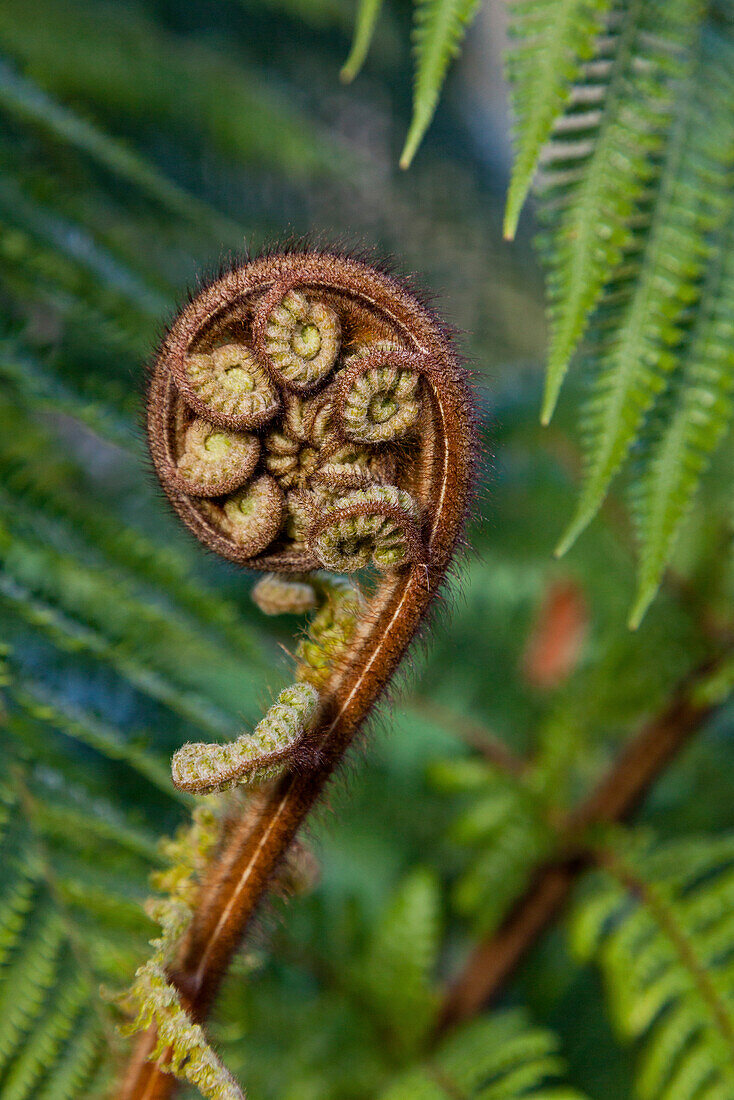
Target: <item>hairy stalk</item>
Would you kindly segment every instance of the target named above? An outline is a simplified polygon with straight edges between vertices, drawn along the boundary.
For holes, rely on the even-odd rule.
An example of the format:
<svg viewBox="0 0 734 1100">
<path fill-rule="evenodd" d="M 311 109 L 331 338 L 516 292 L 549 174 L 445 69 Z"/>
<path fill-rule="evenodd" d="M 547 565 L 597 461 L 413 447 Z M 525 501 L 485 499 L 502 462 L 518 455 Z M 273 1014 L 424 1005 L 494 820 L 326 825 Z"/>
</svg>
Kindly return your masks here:
<svg viewBox="0 0 734 1100">
<path fill-rule="evenodd" d="M 563 830 L 562 855 L 539 869 L 529 887 L 493 935 L 474 949 L 460 974 L 447 991 L 440 1018 L 439 1033 L 443 1032 L 479 1013 L 498 996 L 527 954 L 559 914 L 579 875 L 593 865 L 597 855 L 586 834 L 595 826 L 619 822 L 631 816 L 659 777 L 718 707 L 718 702 L 700 699 L 695 689 L 708 680 L 732 658 L 729 647 L 714 664 L 709 663 L 694 672 L 678 689 L 664 710 L 647 724 L 628 744 L 594 790 L 569 816 Z"/>
<path fill-rule="evenodd" d="M 217 855 L 204 870 L 193 911 L 167 975 L 191 1021 L 204 1021 L 229 963 L 297 833 L 374 704 L 391 679 L 443 581 L 463 525 L 471 491 L 475 460 L 474 415 L 467 383 L 439 323 L 398 281 L 362 263 L 329 253 L 287 253 L 268 257 L 233 269 L 197 296 L 177 319 L 163 344 L 151 387 L 151 450 L 164 486 L 178 514 L 205 544 L 246 566 L 297 575 L 282 598 L 296 609 L 310 605 L 306 584 L 321 565 L 347 573 L 372 563 L 381 572 L 372 596 L 365 601 L 350 640 L 325 626 L 316 658 L 302 643 L 297 675 L 320 689 L 315 714 L 277 781 L 261 791 L 256 808 L 229 826 Z M 180 492 L 181 453 L 186 454 L 186 419 L 197 414 L 227 432 L 263 430 L 263 416 L 271 417 L 260 443 L 266 473 L 254 473 L 254 484 L 268 480 L 267 507 L 247 485 L 236 492 L 246 498 L 242 533 L 227 515 L 239 507 Z M 120 1100 L 151 1100 L 172 1095 L 176 1085 L 164 1058 L 150 1062 L 158 1040 L 153 1027 L 141 1037 L 119 1094 Z M 279 610 L 280 583 L 264 579 L 255 598 L 268 612 Z M 248 344 L 237 361 L 231 344 L 244 341 Z M 242 382 L 243 400 L 231 395 Z"/>
</svg>

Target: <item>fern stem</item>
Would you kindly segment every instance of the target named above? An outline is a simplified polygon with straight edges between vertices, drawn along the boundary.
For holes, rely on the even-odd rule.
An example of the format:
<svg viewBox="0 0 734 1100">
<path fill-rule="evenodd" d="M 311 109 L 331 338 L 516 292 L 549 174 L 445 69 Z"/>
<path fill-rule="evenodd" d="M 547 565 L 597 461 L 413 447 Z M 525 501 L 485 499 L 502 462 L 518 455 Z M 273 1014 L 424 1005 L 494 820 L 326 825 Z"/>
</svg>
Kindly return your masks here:
<svg viewBox="0 0 734 1100">
<path fill-rule="evenodd" d="M 622 821 L 632 815 L 662 773 L 717 709 L 722 701 L 705 702 L 695 690 L 710 680 L 732 658 L 731 642 L 716 658 L 697 669 L 680 685 L 665 708 L 632 739 L 591 794 L 572 811 L 562 831 L 561 855 L 538 870 L 530 885 L 493 936 L 478 945 L 471 954 L 464 968 L 446 993 L 438 1029 L 440 1034 L 477 1014 L 497 997 L 534 945 L 560 913 L 579 875 L 594 864 L 596 853 L 585 837 L 593 827 Z"/>
<path fill-rule="evenodd" d="M 198 1022 L 204 1020 L 235 950 L 240 944 L 301 824 L 314 806 L 368 714 L 393 675 L 442 584 L 463 525 L 474 473 L 475 447 L 472 406 L 464 378 L 449 351 L 440 329 L 395 282 L 351 261 L 313 254 L 279 259 L 296 267 L 303 282 L 334 286 L 345 282 L 348 289 L 402 324 L 421 359 L 417 361 L 429 396 L 412 488 L 425 506 L 426 516 L 422 533 L 426 559 L 386 573 L 357 625 L 352 645 L 341 662 L 334 666 L 322 690 L 320 712 L 308 735 L 308 754 L 297 768 L 287 771 L 266 794 L 254 821 L 249 814 L 230 829 L 222 849 L 203 874 L 193 916 L 169 976 L 189 1017 Z M 119 1093 L 119 1100 L 155 1100 L 172 1095 L 177 1083 L 164 1067 L 147 1061 L 155 1046 L 155 1035 L 148 1030 L 140 1039 Z"/>
</svg>

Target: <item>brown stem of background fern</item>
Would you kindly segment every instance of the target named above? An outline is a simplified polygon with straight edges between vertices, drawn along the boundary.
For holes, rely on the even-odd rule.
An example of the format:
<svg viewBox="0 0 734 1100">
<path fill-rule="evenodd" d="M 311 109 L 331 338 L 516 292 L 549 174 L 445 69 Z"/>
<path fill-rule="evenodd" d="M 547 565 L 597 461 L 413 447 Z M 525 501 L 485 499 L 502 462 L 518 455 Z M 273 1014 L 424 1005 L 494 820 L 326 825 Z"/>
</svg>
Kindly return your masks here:
<svg viewBox="0 0 734 1100">
<path fill-rule="evenodd" d="M 571 814 L 564 829 L 566 854 L 540 868 L 528 888 L 493 935 L 474 949 L 461 973 L 448 990 L 443 1004 L 437 1031 L 438 1035 L 479 1013 L 496 999 L 528 953 L 560 913 L 579 875 L 594 864 L 594 849 L 584 845 L 584 836 L 590 827 L 618 822 L 630 817 L 658 778 L 714 712 L 717 705 L 695 701 L 694 689 L 732 655 L 729 647 L 717 661 L 702 666 L 681 684 L 668 705 L 631 740 L 595 789 Z"/>
<path fill-rule="evenodd" d="M 312 737 L 316 747 L 314 767 L 286 774 L 273 788 L 254 823 L 250 819 L 231 830 L 224 848 L 203 880 L 195 913 L 171 978 L 192 1018 L 204 1021 L 233 954 L 238 947 L 300 825 L 312 809 L 367 715 L 394 673 L 442 583 L 463 525 L 475 466 L 475 444 L 472 409 L 464 380 L 453 362 L 444 359 L 437 370 L 427 367 L 425 377 L 431 393 L 433 428 L 425 471 L 431 503 L 424 531 L 427 564 L 416 564 L 386 577 L 369 603 L 365 622 L 359 627 L 346 665 L 335 670 L 322 696 L 324 710 Z M 155 1034 L 149 1031 L 140 1038 L 119 1093 L 119 1100 L 161 1100 L 174 1094 L 179 1082 L 147 1059 L 155 1045 Z M 422 347 L 418 339 L 418 351 L 430 352 L 430 340 Z"/>
</svg>

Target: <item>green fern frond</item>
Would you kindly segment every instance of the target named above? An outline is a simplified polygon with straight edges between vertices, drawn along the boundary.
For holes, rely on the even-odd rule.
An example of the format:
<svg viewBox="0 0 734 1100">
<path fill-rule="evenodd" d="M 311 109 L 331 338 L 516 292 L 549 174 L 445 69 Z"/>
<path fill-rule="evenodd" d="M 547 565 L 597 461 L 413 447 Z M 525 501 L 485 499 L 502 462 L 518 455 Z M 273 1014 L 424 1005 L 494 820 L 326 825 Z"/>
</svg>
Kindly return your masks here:
<svg viewBox="0 0 734 1100">
<path fill-rule="evenodd" d="M 583 1100 L 579 1092 L 563 1085 L 559 1079 L 563 1070 L 556 1039 L 548 1032 L 533 1026 L 523 1011 L 512 1010 L 482 1018 L 460 1028 L 440 1046 L 431 1059 L 402 1075 L 381 1095 L 380 1100 L 451 1100 L 458 1097 L 469 1100 Z"/>
<path fill-rule="evenodd" d="M 224 643 L 231 656 L 253 666 L 263 661 L 252 628 L 242 621 L 242 612 L 219 593 L 192 578 L 192 555 L 186 556 L 184 548 L 162 547 L 131 525 L 121 525 L 119 517 L 101 507 L 90 495 L 77 467 L 62 456 L 57 439 L 22 410 L 26 402 L 11 400 L 0 402 L 0 510 L 22 524 L 26 533 L 37 528 L 39 511 L 43 513 L 46 540 L 60 546 L 72 547 L 82 560 L 104 566 L 105 572 L 144 592 L 146 600 L 176 608 L 177 618 L 187 618 L 195 631 Z M 138 448 L 132 448 L 134 422 L 81 394 L 74 394 L 64 411 L 82 420 L 84 411 L 93 410 L 92 426 L 99 430 L 99 419 L 105 427 L 98 433 L 107 438 L 110 434 L 118 447 L 124 442 L 138 460 Z M 56 374 L 24 354 L 12 361 L 13 381 L 21 374 L 27 381 L 30 372 L 34 379 L 33 394 L 26 393 L 27 405 L 33 409 L 59 408 Z M 0 347 L 0 375 L 7 362 Z M 40 377 L 33 372 L 42 369 Z"/>
<path fill-rule="evenodd" d="M 14 340 L 2 340 L 0 344 L 0 376 L 19 401 L 43 412 L 61 412 L 78 420 L 102 437 L 126 449 L 135 447 L 132 424 L 119 411 L 102 402 L 75 390 L 60 379 L 58 373 L 20 347 Z"/>
<path fill-rule="evenodd" d="M 17 11 L 9 0 L 0 0 L 0 42 L 8 55 L 22 65 L 48 94 L 76 102 L 88 100 L 122 118 L 137 120 L 154 119 L 184 141 L 191 139 L 197 120 L 221 155 L 301 175 L 343 171 L 351 159 L 344 148 L 318 129 L 313 120 L 293 105 L 285 103 L 265 82 L 248 73 L 223 51 L 183 46 L 178 38 L 144 15 L 142 9 L 126 11 L 78 1 L 72 7 L 57 0 L 37 0 L 34 22 L 17 20 Z M 228 87 L 227 98 L 221 96 L 223 83 Z"/>
<path fill-rule="evenodd" d="M 14 724 L 26 720 L 52 727 L 71 739 L 88 746 L 101 753 L 109 759 L 122 761 L 167 794 L 171 794 L 170 771 L 168 766 L 126 739 L 97 716 L 67 703 L 46 686 L 24 678 L 22 686 L 12 684 L 10 694 L 19 712 L 7 720 Z"/>
<path fill-rule="evenodd" d="M 227 653 L 225 647 L 198 636 L 192 626 L 140 597 L 101 565 L 87 565 L 76 557 L 57 552 L 46 542 L 37 542 L 11 522 L 0 526 L 0 555 L 4 568 L 0 583 L 0 597 L 28 622 L 41 629 L 65 649 L 85 650 L 119 670 L 137 689 L 162 703 L 215 737 L 231 733 L 232 718 L 216 701 L 217 694 L 230 700 L 238 689 L 242 704 L 254 708 L 256 700 L 254 684 L 242 684 L 241 664 Z M 166 638 L 165 648 L 161 648 L 161 638 Z"/>
<path fill-rule="evenodd" d="M 694 495 L 710 457 L 730 425 L 733 413 L 734 365 L 734 221 L 730 221 L 729 229 L 717 240 L 718 254 L 709 274 L 691 333 L 681 354 L 681 377 L 674 391 L 673 408 L 652 445 L 641 474 L 632 489 L 632 507 L 640 544 L 639 584 L 637 598 L 630 617 L 630 626 L 637 628 L 658 588 L 681 522 Z M 729 185 L 729 198 L 734 194 L 734 177 L 733 173 Z"/>
<path fill-rule="evenodd" d="M 453 900 L 459 913 L 471 919 L 477 934 L 484 936 L 490 935 L 528 884 L 533 868 L 538 866 L 551 851 L 554 835 L 548 821 L 547 806 L 543 798 L 520 779 L 478 759 L 441 762 L 431 768 L 430 777 L 438 788 L 454 796 L 464 794 L 470 797 L 469 805 L 459 813 L 450 830 L 450 840 L 468 853 L 468 859 L 453 888 Z"/>
<path fill-rule="evenodd" d="M 478 10 L 480 0 L 415 0 L 413 37 L 415 61 L 415 69 L 412 119 L 399 165 L 404 169 L 409 166 L 433 117 L 449 64 L 458 53 L 462 39 Z"/>
<path fill-rule="evenodd" d="M 111 1019 L 105 1020 L 107 1010 L 98 999 L 95 986 L 106 975 L 90 966 L 92 953 L 85 954 L 84 936 L 75 936 L 73 913 L 65 910 L 46 870 L 46 859 L 24 821 L 22 804 L 6 787 L 0 794 L 0 815 L 5 818 L 0 829 L 3 847 L 3 879 L 0 889 L 0 1009 L 4 1025 L 0 1029 L 0 1095 L 3 1100 L 26 1100 L 40 1096 L 50 1100 L 95 1099 L 102 1081 L 97 1075 L 105 1062 L 104 1079 L 108 1080 L 113 1066 L 109 1059 Z M 13 785 L 18 789 L 18 772 Z"/>
<path fill-rule="evenodd" d="M 438 884 L 432 874 L 424 870 L 417 870 L 403 882 L 375 928 L 364 959 L 355 967 L 355 980 L 360 992 L 370 1005 L 381 1031 L 401 1058 L 413 1055 L 426 1035 L 433 1021 L 438 1001 L 433 985 L 433 973 L 437 960 L 439 944 L 439 897 Z"/>
<path fill-rule="evenodd" d="M 697 29 L 697 0 L 634 0 L 613 15 L 610 34 L 600 39 L 585 81 L 572 96 L 569 108 L 557 126 L 550 152 L 544 199 L 544 216 L 554 221 L 544 249 L 548 266 L 550 341 L 542 421 L 548 423 L 552 415 L 569 362 L 587 325 L 589 315 L 600 299 L 604 285 L 620 262 L 632 238 L 632 221 L 655 172 L 655 158 L 665 146 L 674 106 L 674 81 L 687 71 L 686 47 Z"/>
<path fill-rule="evenodd" d="M 25 124 L 39 129 L 60 142 L 67 144 L 88 156 L 118 178 L 129 183 L 179 217 L 207 225 L 214 236 L 235 240 L 241 235 L 238 227 L 193 195 L 186 192 L 164 176 L 150 163 L 130 148 L 56 100 L 28 78 L 18 73 L 4 60 L 0 60 L 0 109 Z"/>
<path fill-rule="evenodd" d="M 728 51 L 712 56 L 703 50 L 696 70 L 680 90 L 680 107 L 659 181 L 650 224 L 639 247 L 639 255 L 629 255 L 624 274 L 616 279 L 609 293 L 608 317 L 599 320 L 600 335 L 593 359 L 595 378 L 591 397 L 583 416 L 587 461 L 583 485 L 575 515 L 559 547 L 559 555 L 567 549 L 595 515 L 613 477 L 625 459 L 647 413 L 682 356 L 694 353 L 692 348 L 677 350 L 692 302 L 698 305 L 700 280 L 721 247 L 721 229 L 731 202 L 732 168 L 734 164 L 734 114 L 732 110 L 731 55 Z"/>
<path fill-rule="evenodd" d="M 528 194 L 542 149 L 551 135 L 552 128 L 570 95 L 572 85 L 579 76 L 582 62 L 590 59 L 604 18 L 611 5 L 611 0 L 514 0 L 510 7 L 510 31 L 512 43 L 507 60 L 507 70 L 513 114 L 514 164 L 507 197 L 504 224 L 505 239 L 514 238 L 520 214 Z"/>
<path fill-rule="evenodd" d="M 368 53 L 382 6 L 384 0 L 359 0 L 351 49 L 346 61 L 340 72 L 341 80 L 347 83 L 352 81 L 360 72 Z"/>
<path fill-rule="evenodd" d="M 604 975 L 613 1020 L 622 1037 L 642 1043 L 636 1089 L 643 1100 L 723 1100 L 734 1093 L 734 969 L 731 961 L 734 938 L 734 839 L 727 836 L 674 841 L 655 849 L 648 846 L 604 857 L 606 872 L 594 891 L 579 904 L 571 922 L 571 940 L 575 953 L 584 960 L 597 960 Z"/>
</svg>

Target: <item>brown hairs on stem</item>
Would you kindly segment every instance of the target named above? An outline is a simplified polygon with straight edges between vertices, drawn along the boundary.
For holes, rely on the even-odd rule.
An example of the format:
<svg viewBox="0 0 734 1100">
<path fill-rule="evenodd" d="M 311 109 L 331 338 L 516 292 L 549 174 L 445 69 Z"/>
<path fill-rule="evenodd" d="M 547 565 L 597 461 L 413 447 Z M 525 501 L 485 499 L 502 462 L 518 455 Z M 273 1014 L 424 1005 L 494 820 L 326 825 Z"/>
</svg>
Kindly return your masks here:
<svg viewBox="0 0 734 1100">
<path fill-rule="evenodd" d="M 309 747 L 259 792 L 257 808 L 231 823 L 218 850 L 201 873 L 192 914 L 167 971 L 171 986 L 191 1021 L 204 1021 L 229 962 L 301 826 L 372 707 L 389 682 L 441 586 L 461 533 L 472 489 L 476 455 L 475 416 L 471 393 L 443 326 L 403 283 L 361 260 L 323 251 L 291 251 L 273 254 L 233 267 L 196 295 L 174 320 L 158 352 L 149 390 L 148 427 L 151 452 L 161 482 L 177 514 L 202 543 L 228 559 L 271 574 L 297 574 L 290 583 L 301 607 L 311 605 L 308 583 L 326 600 L 300 650 L 296 677 L 318 687 L 318 703 L 303 738 Z M 176 1086 L 163 1058 L 147 1061 L 158 1044 L 154 1025 L 141 1037 L 119 1094 L 121 1100 L 150 1100 L 171 1095 Z M 316 572 L 325 568 L 337 574 L 376 568 L 379 579 L 370 597 L 339 603 L 338 585 Z M 262 591 L 263 608 L 270 611 L 289 599 L 284 577 L 283 596 L 271 581 Z"/>
</svg>

